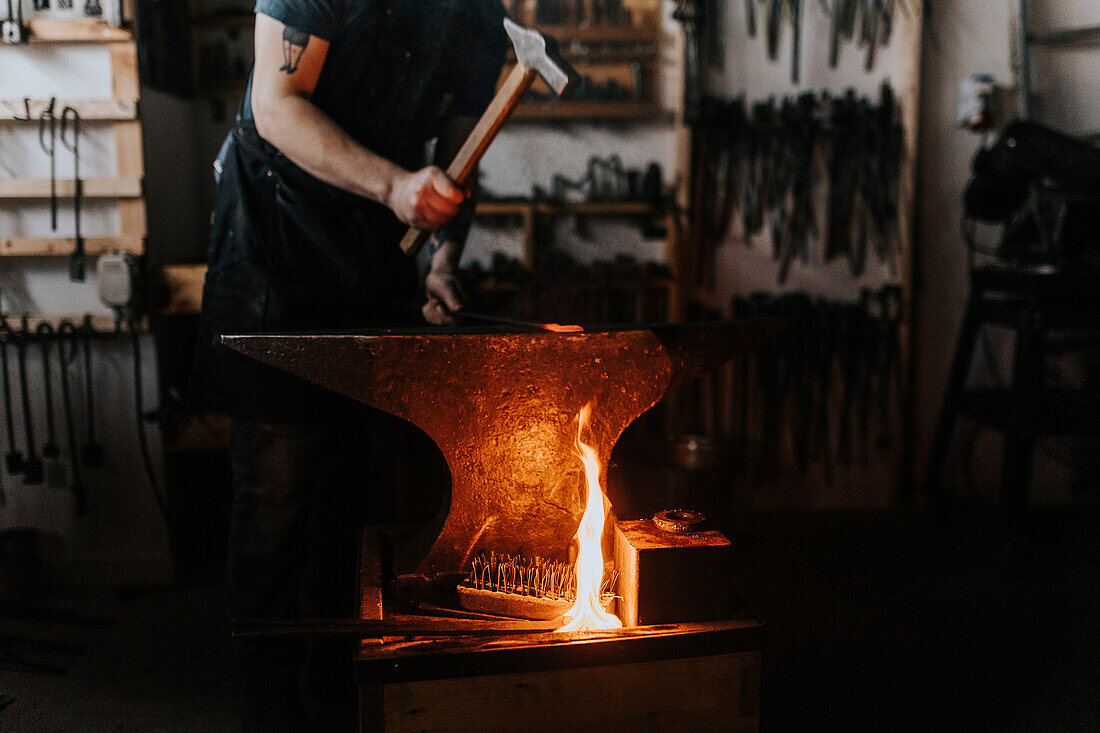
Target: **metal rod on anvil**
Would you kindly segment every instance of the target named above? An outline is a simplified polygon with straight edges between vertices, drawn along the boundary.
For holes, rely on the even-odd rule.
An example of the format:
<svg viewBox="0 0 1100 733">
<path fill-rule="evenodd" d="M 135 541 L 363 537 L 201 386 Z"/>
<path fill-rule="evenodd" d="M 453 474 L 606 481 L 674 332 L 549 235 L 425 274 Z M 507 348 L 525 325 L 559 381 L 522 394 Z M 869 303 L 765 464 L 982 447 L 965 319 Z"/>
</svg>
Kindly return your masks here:
<svg viewBox="0 0 1100 733">
<path fill-rule="evenodd" d="M 232 636 L 237 637 L 286 636 L 350 636 L 364 638 L 419 636 L 473 636 L 477 637 L 512 636 L 545 636 L 556 639 L 568 639 L 571 635 L 562 635 L 546 625 L 520 621 L 510 622 L 479 622 L 459 625 L 441 622 L 455 619 L 438 619 L 429 623 L 393 623 L 385 621 L 345 619 L 260 619 L 233 622 Z M 693 632 L 724 628 L 732 622 L 705 622 L 685 624 L 665 624 L 572 632 L 577 635 L 622 638 L 689 631 Z"/>
<path fill-rule="evenodd" d="M 523 621 L 455 623 L 456 619 L 439 619 L 428 622 L 400 622 L 348 619 L 255 619 L 234 621 L 232 625 L 232 637 L 323 635 L 356 636 L 367 638 L 375 638 L 387 636 L 489 636 L 549 633 L 557 627 Z"/>
<path fill-rule="evenodd" d="M 562 333 L 578 333 L 584 331 L 583 327 L 576 325 L 549 323 L 540 323 L 466 311 L 448 311 L 448 314 L 456 318 L 463 318 L 504 325 L 511 325 L 534 330 Z M 395 305 L 419 311 L 422 307 L 418 304 L 399 300 Z"/>
</svg>

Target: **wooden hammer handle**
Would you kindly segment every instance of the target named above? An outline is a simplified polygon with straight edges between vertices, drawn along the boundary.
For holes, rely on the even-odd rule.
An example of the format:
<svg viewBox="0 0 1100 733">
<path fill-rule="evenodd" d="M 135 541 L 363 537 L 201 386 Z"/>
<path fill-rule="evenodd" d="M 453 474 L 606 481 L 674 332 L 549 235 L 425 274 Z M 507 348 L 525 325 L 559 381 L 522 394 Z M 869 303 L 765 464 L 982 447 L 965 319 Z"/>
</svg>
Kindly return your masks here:
<svg viewBox="0 0 1100 733">
<path fill-rule="evenodd" d="M 525 93 L 539 74 L 518 64 L 512 70 L 496 93 L 490 104 L 445 172 L 459 187 L 465 187 L 486 151 Z M 410 256 L 416 256 L 432 233 L 414 228 L 410 228 L 401 242 L 401 249 Z"/>
</svg>

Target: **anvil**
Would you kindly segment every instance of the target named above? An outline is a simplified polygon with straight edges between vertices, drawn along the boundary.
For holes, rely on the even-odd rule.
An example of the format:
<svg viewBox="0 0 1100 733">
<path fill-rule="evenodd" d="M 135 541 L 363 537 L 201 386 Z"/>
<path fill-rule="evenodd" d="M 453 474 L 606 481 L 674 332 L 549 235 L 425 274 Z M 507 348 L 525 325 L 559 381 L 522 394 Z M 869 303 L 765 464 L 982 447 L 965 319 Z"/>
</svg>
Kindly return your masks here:
<svg viewBox="0 0 1100 733">
<path fill-rule="evenodd" d="M 488 329 L 430 330 L 380 330 L 333 334 L 247 335 L 222 337 L 224 343 L 245 355 L 407 420 L 425 432 L 440 447 L 452 475 L 451 504 L 441 532 L 418 570 L 425 575 L 464 571 L 477 553 L 492 551 L 529 556 L 560 557 L 576 531 L 583 510 L 584 490 L 581 464 L 575 449 L 578 412 L 593 401 L 592 420 L 584 440 L 595 448 L 605 470 L 615 443 L 630 423 L 658 402 L 670 387 L 701 374 L 766 340 L 784 327 L 781 320 L 762 319 L 711 323 L 612 328 L 574 333 L 522 332 Z"/>
</svg>

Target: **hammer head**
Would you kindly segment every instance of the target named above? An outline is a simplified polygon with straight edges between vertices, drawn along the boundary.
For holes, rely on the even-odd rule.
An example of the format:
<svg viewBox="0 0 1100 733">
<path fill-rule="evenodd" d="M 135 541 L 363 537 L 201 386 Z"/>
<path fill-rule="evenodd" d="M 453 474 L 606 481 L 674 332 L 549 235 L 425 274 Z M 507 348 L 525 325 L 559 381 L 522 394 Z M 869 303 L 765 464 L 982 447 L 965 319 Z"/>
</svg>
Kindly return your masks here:
<svg viewBox="0 0 1100 733">
<path fill-rule="evenodd" d="M 519 25 L 505 17 L 504 27 L 513 44 L 518 63 L 525 68 L 536 71 L 558 96 L 565 96 L 579 83 L 579 76 L 571 66 L 561 58 L 556 40 Z"/>
</svg>

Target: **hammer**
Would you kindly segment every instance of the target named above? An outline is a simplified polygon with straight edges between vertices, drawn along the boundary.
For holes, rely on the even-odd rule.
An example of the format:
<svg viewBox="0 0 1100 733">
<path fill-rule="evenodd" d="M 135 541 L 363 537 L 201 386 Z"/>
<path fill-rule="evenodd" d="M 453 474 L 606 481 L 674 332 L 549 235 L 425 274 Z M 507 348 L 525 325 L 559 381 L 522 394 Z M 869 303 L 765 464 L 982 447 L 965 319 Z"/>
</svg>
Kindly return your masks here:
<svg viewBox="0 0 1100 733">
<path fill-rule="evenodd" d="M 465 186 L 488 148 L 525 93 L 540 75 L 560 98 L 577 85 L 579 77 L 569 64 L 560 57 L 556 41 L 537 32 L 523 27 L 505 18 L 504 27 L 513 44 L 518 62 L 499 89 L 486 110 L 446 171 L 447 175 L 460 187 Z M 416 256 L 430 236 L 430 232 L 411 227 L 399 245 L 407 255 Z"/>
</svg>

